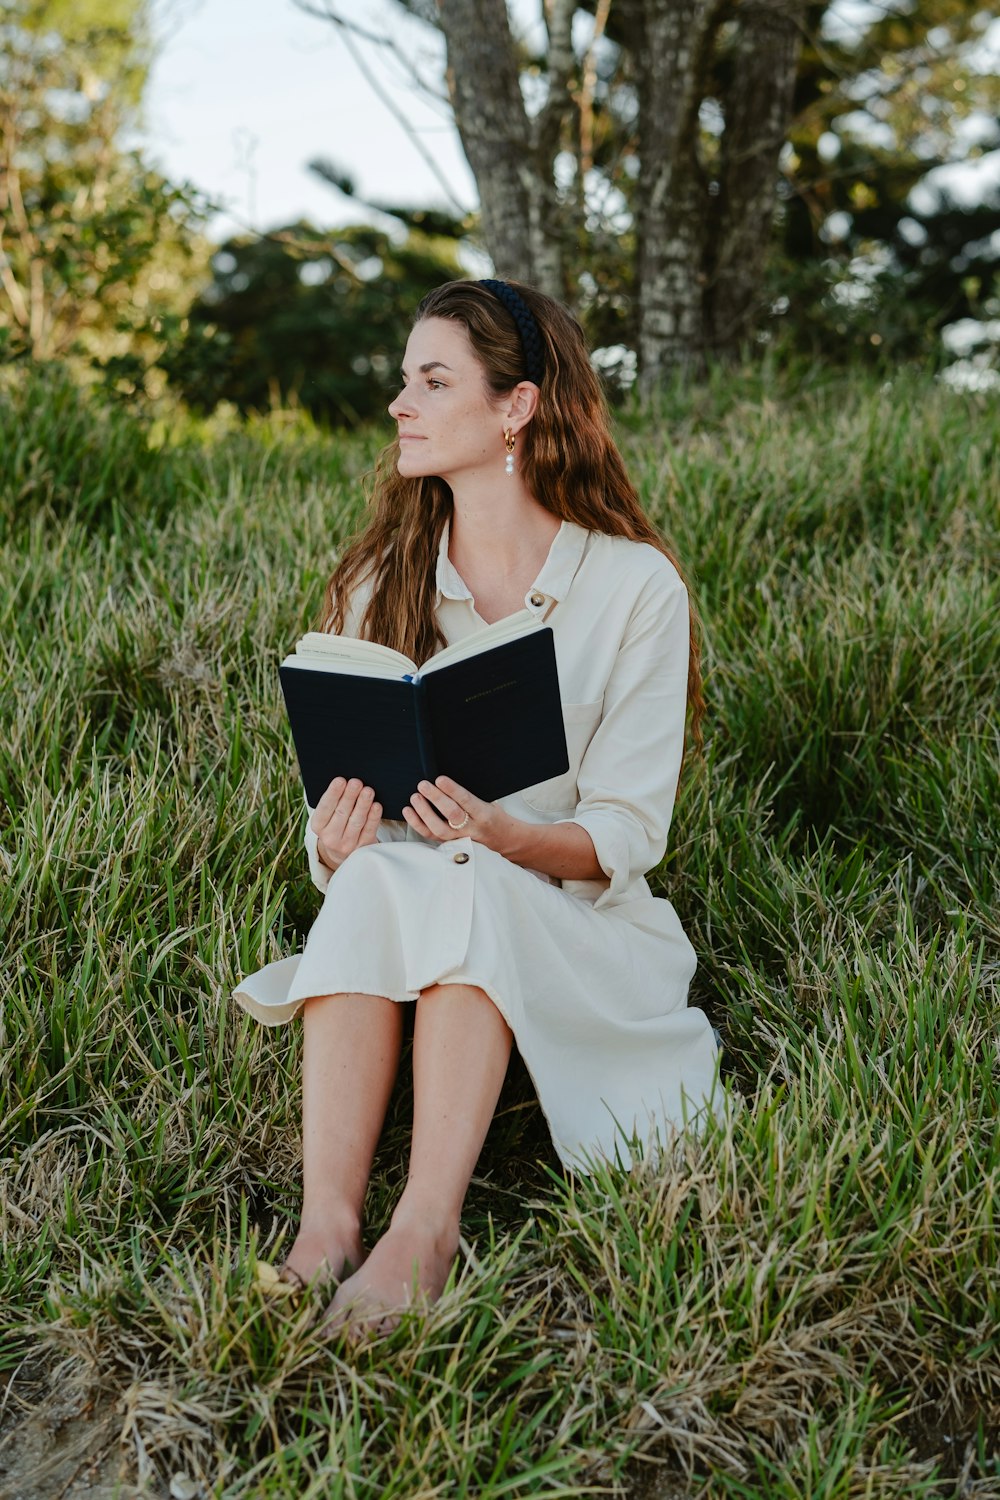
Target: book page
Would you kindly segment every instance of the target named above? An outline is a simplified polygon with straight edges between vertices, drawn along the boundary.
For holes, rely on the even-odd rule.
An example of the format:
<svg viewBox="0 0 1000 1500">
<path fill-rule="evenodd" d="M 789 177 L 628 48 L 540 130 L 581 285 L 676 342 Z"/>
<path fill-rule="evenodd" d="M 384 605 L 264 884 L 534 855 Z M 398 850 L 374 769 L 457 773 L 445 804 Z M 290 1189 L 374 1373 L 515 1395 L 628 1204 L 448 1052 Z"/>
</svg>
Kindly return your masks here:
<svg viewBox="0 0 1000 1500">
<path fill-rule="evenodd" d="M 479 630 L 461 641 L 442 648 L 423 663 L 420 669 L 420 675 L 474 656 L 481 652 L 529 633 L 541 625 L 539 618 L 528 609 L 524 609 Z"/>
<path fill-rule="evenodd" d="M 416 664 L 404 654 L 378 643 L 321 632 L 307 632 L 296 645 L 295 653 L 286 659 L 284 665 L 314 669 L 346 672 L 350 674 L 397 678 L 417 673 Z"/>
<path fill-rule="evenodd" d="M 527 634 L 540 626 L 541 622 L 531 611 L 524 609 L 477 631 L 463 640 L 442 648 L 427 659 L 418 671 L 415 663 L 403 653 L 374 642 L 320 632 L 307 632 L 296 645 L 295 654 L 286 658 L 283 665 L 385 678 L 417 677 Z"/>
</svg>

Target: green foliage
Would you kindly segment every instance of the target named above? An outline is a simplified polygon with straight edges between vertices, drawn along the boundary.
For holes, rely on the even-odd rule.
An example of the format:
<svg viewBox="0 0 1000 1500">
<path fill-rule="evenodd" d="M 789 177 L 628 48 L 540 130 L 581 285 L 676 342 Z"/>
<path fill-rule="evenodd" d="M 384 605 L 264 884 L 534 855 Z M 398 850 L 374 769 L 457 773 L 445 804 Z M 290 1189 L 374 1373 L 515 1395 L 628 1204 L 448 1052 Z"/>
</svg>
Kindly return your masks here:
<svg viewBox="0 0 1000 1500">
<path fill-rule="evenodd" d="M 6 80 L 19 77 L 21 53 L 31 50 L 36 59 L 63 48 L 72 49 L 78 67 L 86 60 L 79 77 L 85 99 L 92 104 L 100 93 L 114 92 L 121 106 L 130 113 L 139 107 L 147 79 L 151 59 L 150 12 L 148 0 L 4 0 L 0 15 L 7 47 L 3 65 Z M 66 111 L 71 119 L 75 111 Z"/>
<path fill-rule="evenodd" d="M 147 14 L 141 0 L 67 7 L 52 0 L 0 0 L 0 212 L 3 221 L 5 258 L 0 289 L 0 359 L 70 359 L 97 372 L 113 388 L 128 396 L 146 389 L 146 374 L 190 293 L 188 279 L 197 269 L 199 212 L 194 191 L 172 185 L 119 143 L 135 119 L 148 67 Z"/>
<path fill-rule="evenodd" d="M 253 1258 L 287 1246 L 299 1208 L 298 1032 L 260 1029 L 227 999 L 240 973 L 298 948 L 317 908 L 301 849 L 302 807 L 274 666 L 317 610 L 336 546 L 361 519 L 360 479 L 388 429 L 324 436 L 301 414 L 242 424 L 191 424 L 158 455 L 121 414 L 55 380 L 6 393 L 30 428 L 15 464 L 0 474 L 0 664 L 6 733 L 0 746 L 0 922 L 14 959 L 0 973 L 0 1240 L 0 1367 L 11 1376 L 0 1420 L 4 1485 L 29 1494 L 31 1438 L 59 1410 L 73 1477 L 85 1454 L 111 1490 L 121 1461 L 127 1491 L 161 1492 L 178 1475 L 219 1496 L 419 1495 L 862 1496 L 996 1495 L 1000 1298 L 997 1032 L 997 789 L 998 451 L 984 402 L 911 377 L 886 382 L 767 362 L 754 372 L 666 390 L 659 411 L 623 413 L 622 444 L 650 512 L 674 539 L 705 619 L 709 709 L 707 752 L 683 785 L 667 859 L 653 880 L 676 904 L 700 956 L 693 996 L 725 1031 L 730 1087 L 713 1123 L 632 1170 L 563 1179 L 524 1076 L 512 1077 L 469 1191 L 462 1265 L 437 1309 L 352 1352 L 316 1339 L 309 1316 L 265 1305 L 252 1287 Z M 368 1198 L 372 1232 L 387 1223 L 405 1166 L 411 1092 L 405 1066 Z M 116 467 L 134 519 L 95 528 L 112 495 Z"/>
<path fill-rule="evenodd" d="M 380 413 L 398 386 L 398 366 L 418 301 L 431 286 L 461 275 L 453 239 L 412 230 L 400 244 L 371 226 L 354 226 L 324 234 L 300 223 L 258 238 L 242 236 L 230 240 L 212 256 L 213 282 L 190 307 L 185 337 L 160 362 L 175 387 L 192 407 L 205 413 L 225 400 L 244 412 L 294 404 L 334 425 L 354 423 Z"/>
<path fill-rule="evenodd" d="M 1000 225 L 1000 196 L 992 187 L 975 206 L 960 203 L 944 188 L 925 189 L 924 199 L 910 194 L 936 167 L 964 160 L 971 164 L 999 143 L 1000 84 L 984 49 L 989 12 L 974 0 L 930 0 L 919 6 L 853 13 L 833 21 L 831 7 L 817 7 L 804 44 L 796 91 L 796 115 L 783 168 L 777 244 L 767 291 L 785 344 L 828 358 L 939 356 L 941 327 L 963 318 L 992 319 L 1000 310 L 1000 258 L 995 243 Z M 822 13 L 832 20 L 820 33 Z"/>
</svg>

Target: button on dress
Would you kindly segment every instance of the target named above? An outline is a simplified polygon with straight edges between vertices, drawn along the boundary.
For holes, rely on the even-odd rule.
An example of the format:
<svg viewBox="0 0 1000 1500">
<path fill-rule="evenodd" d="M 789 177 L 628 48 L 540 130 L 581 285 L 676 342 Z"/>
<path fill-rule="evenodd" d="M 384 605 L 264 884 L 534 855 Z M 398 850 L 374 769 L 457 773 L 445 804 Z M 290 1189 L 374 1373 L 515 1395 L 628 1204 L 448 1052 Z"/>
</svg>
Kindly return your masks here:
<svg viewBox="0 0 1000 1500">
<path fill-rule="evenodd" d="M 290 1021 L 310 996 L 357 992 L 408 1003 L 434 983 L 462 983 L 481 987 L 510 1025 L 563 1165 L 585 1171 L 593 1158 L 631 1160 L 627 1141 L 636 1135 L 647 1149 L 692 1118 L 716 1089 L 716 1041 L 706 1015 L 686 1003 L 696 958 L 671 902 L 651 894 L 645 875 L 664 855 L 683 749 L 688 657 L 688 606 L 684 585 L 669 559 L 649 544 L 598 534 L 564 520 L 524 605 L 553 630 L 570 763 L 568 772 L 499 801 L 513 816 L 530 823 L 577 822 L 590 833 L 604 877 L 594 881 L 560 880 L 523 868 L 468 836 L 442 842 L 422 838 L 404 822 L 382 821 L 377 843 L 355 850 L 333 874 L 318 861 L 316 836 L 307 828 L 305 841 L 313 881 L 325 896 L 302 954 L 284 958 L 243 979 L 233 997 L 264 1025 Z M 470 592 L 449 559 L 446 524 L 437 559 L 437 618 L 449 645 L 484 628 Z M 371 584 L 355 590 L 343 633 L 356 635 Z"/>
</svg>

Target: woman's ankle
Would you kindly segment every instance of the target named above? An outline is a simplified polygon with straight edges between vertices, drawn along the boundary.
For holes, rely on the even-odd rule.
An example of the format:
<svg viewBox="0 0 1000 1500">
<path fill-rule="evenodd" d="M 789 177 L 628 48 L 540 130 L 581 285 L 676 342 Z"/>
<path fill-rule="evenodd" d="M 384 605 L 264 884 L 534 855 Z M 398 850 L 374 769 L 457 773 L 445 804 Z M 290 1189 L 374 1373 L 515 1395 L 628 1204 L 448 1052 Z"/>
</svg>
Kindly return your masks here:
<svg viewBox="0 0 1000 1500">
<path fill-rule="evenodd" d="M 437 1195 L 421 1192 L 419 1188 L 412 1188 L 408 1186 L 397 1203 L 391 1218 L 391 1228 L 417 1232 L 428 1236 L 442 1249 L 452 1253 L 457 1250 L 460 1237 L 460 1217 L 461 1205 L 447 1204 Z"/>
<path fill-rule="evenodd" d="M 299 1227 L 299 1236 L 308 1235 L 312 1237 L 354 1240 L 360 1240 L 362 1231 L 362 1218 L 356 1207 L 343 1201 L 326 1199 L 316 1200 L 305 1197 Z"/>
</svg>

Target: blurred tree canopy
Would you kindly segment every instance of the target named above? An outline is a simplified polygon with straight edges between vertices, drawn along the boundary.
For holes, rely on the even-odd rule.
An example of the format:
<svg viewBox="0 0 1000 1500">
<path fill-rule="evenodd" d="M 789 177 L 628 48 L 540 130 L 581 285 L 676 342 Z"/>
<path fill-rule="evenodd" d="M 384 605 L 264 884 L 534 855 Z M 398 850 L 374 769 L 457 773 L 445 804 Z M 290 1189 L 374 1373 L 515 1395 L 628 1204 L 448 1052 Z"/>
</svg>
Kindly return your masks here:
<svg viewBox="0 0 1000 1500">
<path fill-rule="evenodd" d="M 44 360 L 75 358 L 127 395 L 145 388 L 146 374 L 169 337 L 203 268 L 206 253 L 198 237 L 200 210 L 193 190 L 172 185 L 120 143 L 137 120 L 151 56 L 146 0 L 0 0 L 0 358 Z"/>
<path fill-rule="evenodd" d="M 278 404 L 299 405 L 330 422 L 349 424 L 380 413 L 398 386 L 399 366 L 416 306 L 429 287 L 461 275 L 454 237 L 433 232 L 439 225 L 418 212 L 409 216 L 409 228 L 397 238 L 372 226 L 354 226 L 324 233 L 303 222 L 264 235 L 231 237 L 212 257 L 212 281 L 191 306 L 180 341 L 160 360 L 171 381 L 191 406 L 208 412 L 225 399 L 246 412 Z"/>
<path fill-rule="evenodd" d="M 0 0 L 0 359 L 68 360 L 125 397 L 173 388 L 200 411 L 227 400 L 243 411 L 294 402 L 334 423 L 351 423 L 381 409 L 391 390 L 415 304 L 430 286 L 463 273 L 462 244 L 491 249 L 501 274 L 527 274 L 577 307 L 592 340 L 627 377 L 638 351 L 647 389 L 667 370 L 770 341 L 826 357 L 936 357 L 942 327 L 962 319 L 1000 319 L 1000 190 L 966 202 L 948 182 L 948 167 L 997 150 L 1000 81 L 986 42 L 990 14 L 971 0 L 886 0 L 814 0 L 542 0 L 542 24 L 526 39 L 511 32 L 505 0 L 395 0 L 444 51 L 455 116 L 480 183 L 482 213 L 464 218 L 444 210 L 371 203 L 373 225 L 330 231 L 304 224 L 233 237 L 214 251 L 201 234 L 207 207 L 190 187 L 171 184 L 124 144 L 139 120 L 151 55 L 149 0 Z M 431 78 L 405 27 L 374 40 L 414 78 Z M 334 163 L 310 165 L 339 191 L 354 187 Z M 333 0 L 314 13 L 350 29 Z"/>
<path fill-rule="evenodd" d="M 1000 79 L 996 73 L 997 49 L 989 50 L 984 39 L 993 13 L 969 0 L 922 0 L 921 5 L 864 6 L 849 25 L 838 21 L 838 6 L 817 6 L 797 81 L 796 112 L 783 161 L 776 245 L 767 287 L 777 301 L 777 315 L 796 344 L 827 356 L 834 350 L 916 356 L 938 351 L 941 328 L 962 318 L 987 319 L 1000 316 L 1000 173 L 980 196 L 958 193 L 951 167 L 972 164 L 1000 146 Z"/>
<path fill-rule="evenodd" d="M 699 364 L 714 353 L 739 353 L 751 339 L 780 338 L 823 354 L 925 355 L 938 349 L 940 327 L 959 318 L 1000 316 L 1000 192 L 990 191 L 972 209 L 935 181 L 941 169 L 1000 147 L 996 53 L 985 41 L 993 13 L 973 0 L 851 0 L 541 0 L 541 24 L 518 36 L 501 0 L 392 0 L 446 45 L 445 73 L 455 117 L 482 200 L 481 240 L 501 273 L 530 278 L 578 307 L 596 344 L 638 349 L 648 384 L 673 364 Z M 296 0 L 301 8 L 349 32 L 415 81 L 434 86 L 435 49 L 420 59 L 411 33 L 375 32 L 369 15 L 357 26 L 345 4 Z"/>
</svg>

